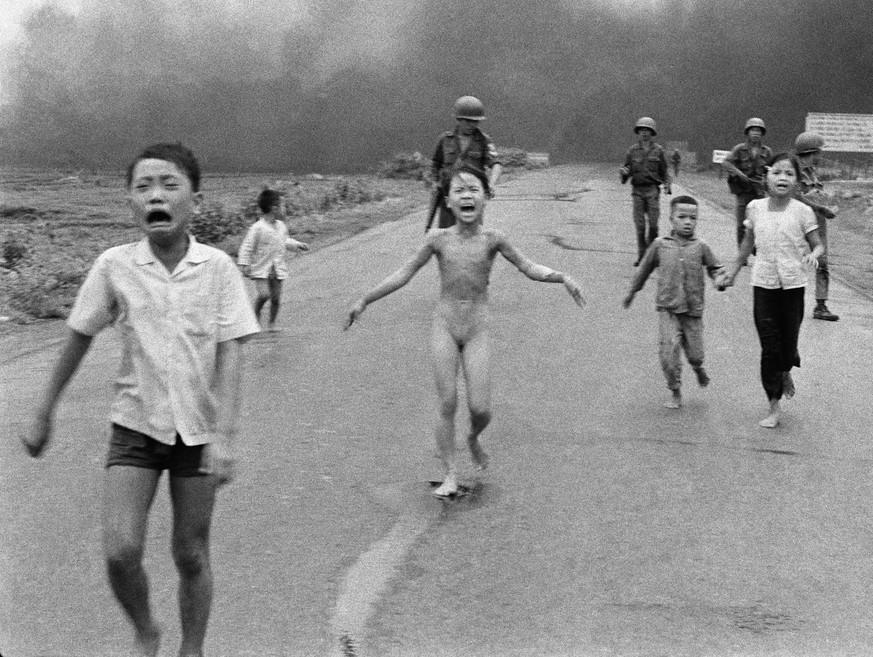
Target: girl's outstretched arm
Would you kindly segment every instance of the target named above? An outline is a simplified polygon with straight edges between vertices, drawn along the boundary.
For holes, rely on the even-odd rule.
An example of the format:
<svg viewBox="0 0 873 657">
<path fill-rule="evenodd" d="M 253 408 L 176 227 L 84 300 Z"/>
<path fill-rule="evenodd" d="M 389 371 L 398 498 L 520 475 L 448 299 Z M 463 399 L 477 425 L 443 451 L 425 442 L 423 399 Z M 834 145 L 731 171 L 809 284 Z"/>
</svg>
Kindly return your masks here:
<svg viewBox="0 0 873 657">
<path fill-rule="evenodd" d="M 358 300 L 348 312 L 343 329 L 347 330 L 360 316 L 364 311 L 367 305 L 399 289 L 408 283 L 417 272 L 430 258 L 435 253 L 432 244 L 433 236 L 429 236 L 424 244 L 406 264 L 387 277 Z"/>
<path fill-rule="evenodd" d="M 581 288 L 575 280 L 565 274 L 534 262 L 514 247 L 502 233 L 496 233 L 497 239 L 497 250 L 520 271 L 526 276 L 532 280 L 543 282 L 562 283 L 578 306 L 583 308 L 586 302 L 581 292 Z"/>
</svg>

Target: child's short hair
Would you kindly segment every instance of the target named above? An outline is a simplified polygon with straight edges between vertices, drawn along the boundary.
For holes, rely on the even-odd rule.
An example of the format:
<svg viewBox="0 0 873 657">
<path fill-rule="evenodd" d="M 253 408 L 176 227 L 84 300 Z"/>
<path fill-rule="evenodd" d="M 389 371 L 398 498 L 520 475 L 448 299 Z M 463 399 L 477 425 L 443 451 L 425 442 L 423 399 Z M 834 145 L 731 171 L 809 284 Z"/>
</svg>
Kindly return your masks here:
<svg viewBox="0 0 873 657">
<path fill-rule="evenodd" d="M 698 205 L 698 202 L 695 198 L 688 195 L 680 195 L 673 198 L 670 203 L 671 211 L 679 204 Z"/>
<path fill-rule="evenodd" d="M 269 213 L 273 208 L 279 205 L 283 196 L 281 192 L 268 188 L 266 188 L 259 194 L 257 202 L 259 209 L 265 214 Z"/>
<path fill-rule="evenodd" d="M 188 178 L 194 192 L 198 192 L 200 188 L 201 173 L 199 163 L 191 150 L 180 143 L 159 143 L 147 147 L 137 155 L 128 167 L 126 177 L 127 186 L 130 187 L 135 166 L 142 160 L 153 159 L 168 161 L 177 166 Z"/>
<path fill-rule="evenodd" d="M 480 180 L 486 194 L 490 194 L 490 183 L 486 172 L 480 168 L 470 163 L 464 163 L 453 168 L 450 180 L 461 173 L 467 173 L 473 175 Z"/>
</svg>

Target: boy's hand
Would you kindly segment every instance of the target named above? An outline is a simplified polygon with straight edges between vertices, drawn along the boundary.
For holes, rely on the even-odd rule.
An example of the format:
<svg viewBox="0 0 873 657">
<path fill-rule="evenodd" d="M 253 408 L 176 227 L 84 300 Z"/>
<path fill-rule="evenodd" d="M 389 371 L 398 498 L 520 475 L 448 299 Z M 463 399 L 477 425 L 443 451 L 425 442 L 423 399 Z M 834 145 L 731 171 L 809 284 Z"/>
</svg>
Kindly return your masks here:
<svg viewBox="0 0 873 657">
<path fill-rule="evenodd" d="M 50 415 L 46 414 L 41 414 L 36 420 L 31 428 L 30 433 L 21 436 L 21 440 L 29 455 L 34 458 L 38 458 L 44 451 L 50 439 L 52 431 L 52 419 Z"/>
<path fill-rule="evenodd" d="M 343 326 L 343 330 L 348 330 L 364 311 L 366 307 L 366 303 L 362 300 L 359 300 L 350 310 Z"/>
<path fill-rule="evenodd" d="M 630 307 L 632 303 L 635 296 L 634 292 L 630 292 L 625 297 L 622 302 L 622 306 L 626 309 Z"/>
<path fill-rule="evenodd" d="M 235 467 L 234 459 L 226 445 L 220 442 L 214 442 L 206 445 L 203 450 L 201 460 L 200 471 L 215 477 L 217 485 L 220 486 L 230 483 L 233 479 L 235 474 Z"/>
<path fill-rule="evenodd" d="M 586 303 L 580 287 L 576 281 L 570 277 L 565 275 L 563 283 L 568 292 L 579 307 L 584 307 Z"/>
<path fill-rule="evenodd" d="M 803 258 L 803 262 L 804 264 L 818 270 L 819 262 L 817 257 L 811 253 L 804 255 Z"/>
</svg>

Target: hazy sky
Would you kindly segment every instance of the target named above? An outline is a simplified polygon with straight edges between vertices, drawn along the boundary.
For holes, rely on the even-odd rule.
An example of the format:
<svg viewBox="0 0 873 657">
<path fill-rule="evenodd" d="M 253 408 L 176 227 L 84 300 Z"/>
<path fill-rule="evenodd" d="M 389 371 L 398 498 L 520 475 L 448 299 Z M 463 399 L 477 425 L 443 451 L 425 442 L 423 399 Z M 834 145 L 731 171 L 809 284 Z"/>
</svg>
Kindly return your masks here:
<svg viewBox="0 0 873 657">
<path fill-rule="evenodd" d="M 485 102 L 488 119 L 483 126 L 499 146 L 551 152 L 556 160 L 618 160 L 634 138 L 632 127 L 639 115 L 657 119 L 661 141 L 684 141 L 701 154 L 739 142 L 746 118 L 760 115 L 768 124 L 768 141 L 776 148 L 786 147 L 801 130 L 807 112 L 872 112 L 873 87 L 861 83 L 873 68 L 873 2 L 865 0 L 349 0 L 56 0 L 62 11 L 44 12 L 24 30 L 22 18 L 42 3 L 35 0 L 0 0 L 4 68 L 0 73 L 0 160 L 32 163 L 63 162 L 115 166 L 145 142 L 170 139 L 190 143 L 210 167 L 291 170 L 356 170 L 374 166 L 394 153 L 419 150 L 429 155 L 440 132 L 452 127 L 451 106 L 456 97 L 473 93 Z"/>
</svg>

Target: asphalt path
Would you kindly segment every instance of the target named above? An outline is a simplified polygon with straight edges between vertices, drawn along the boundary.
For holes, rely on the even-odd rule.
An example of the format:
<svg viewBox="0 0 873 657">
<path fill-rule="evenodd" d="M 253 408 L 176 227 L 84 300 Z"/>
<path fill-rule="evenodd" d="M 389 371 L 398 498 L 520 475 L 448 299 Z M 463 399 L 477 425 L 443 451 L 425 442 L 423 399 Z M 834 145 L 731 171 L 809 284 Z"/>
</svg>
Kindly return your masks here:
<svg viewBox="0 0 873 657">
<path fill-rule="evenodd" d="M 635 256 L 629 189 L 620 185 L 613 166 L 544 169 L 500 186 L 485 218 L 536 261 L 572 274 L 582 285 L 589 305 L 579 310 L 561 286 L 532 282 L 501 260 L 492 275 L 494 420 L 482 438 L 492 466 L 472 495 L 447 504 L 431 499 L 429 482 L 441 474 L 433 443 L 435 400 L 429 357 L 430 316 L 437 285 L 436 265 L 430 264 L 404 289 L 372 305 L 348 333 L 339 328 L 349 303 L 408 258 L 423 237 L 420 213 L 293 260 L 278 334 L 258 337 L 248 344 L 238 480 L 220 492 L 213 533 L 216 594 L 206 651 L 210 657 L 313 655 L 865 655 L 873 652 L 873 542 L 871 417 L 873 302 L 838 282 L 831 284 L 838 324 L 811 321 L 811 294 L 801 336 L 802 367 L 795 376 L 798 392 L 775 431 L 757 427 L 767 405 L 760 383 L 747 271 L 729 292 L 707 291 L 706 340 L 710 388 L 699 389 L 686 367 L 685 408 L 675 412 L 662 407 L 668 395 L 658 361 L 652 279 L 628 311 L 621 308 Z M 99 336 L 59 407 L 56 439 L 43 459 L 29 460 L 17 442 L 56 356 L 62 325 L 2 341 L 0 384 L 3 439 L 0 445 L 0 653 L 5 657 L 124 656 L 131 634 L 105 582 L 98 511 L 117 346 L 112 330 Z M 164 487 L 153 506 L 146 560 L 154 606 L 166 632 L 161 655 L 173 655 L 178 641 L 176 579 L 169 553 L 169 501 Z M 724 260 L 734 254 L 732 217 L 704 202 L 698 232 Z"/>
</svg>

